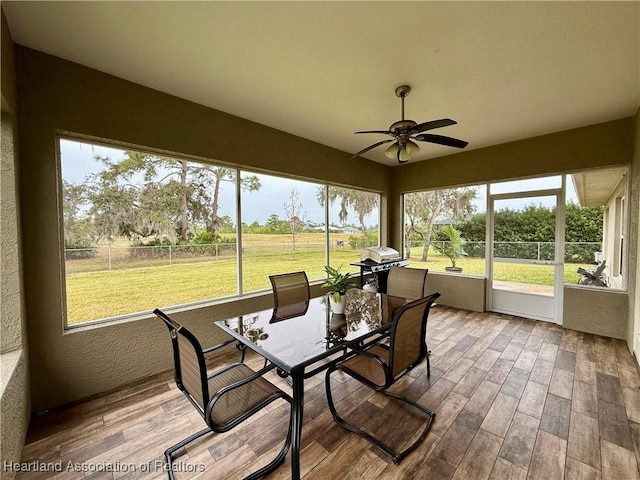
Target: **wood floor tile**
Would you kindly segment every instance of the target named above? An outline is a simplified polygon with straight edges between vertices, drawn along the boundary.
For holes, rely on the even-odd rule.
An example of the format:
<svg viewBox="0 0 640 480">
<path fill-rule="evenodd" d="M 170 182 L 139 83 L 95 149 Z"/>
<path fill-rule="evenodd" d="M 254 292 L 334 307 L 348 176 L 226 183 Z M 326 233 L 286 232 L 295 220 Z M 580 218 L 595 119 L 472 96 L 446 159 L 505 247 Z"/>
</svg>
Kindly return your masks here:
<svg viewBox="0 0 640 480">
<path fill-rule="evenodd" d="M 574 410 L 571 415 L 568 444 L 568 455 L 573 458 L 600 471 L 601 467 L 600 450 L 600 441 L 599 424 L 597 419 Z"/>
<path fill-rule="evenodd" d="M 563 369 L 568 371 L 573 372 L 575 368 L 576 357 L 576 353 L 565 350 L 560 349 L 556 357 L 555 368 Z"/>
<path fill-rule="evenodd" d="M 562 369 L 554 368 L 551 381 L 549 385 L 549 392 L 553 394 L 570 400 L 572 396 L 574 377 L 574 373 Z"/>
<path fill-rule="evenodd" d="M 601 440 L 602 464 L 602 480 L 635 480 L 639 478 L 638 469 L 635 456 L 632 451 L 609 442 L 605 440 Z"/>
<path fill-rule="evenodd" d="M 549 392 L 546 399 L 540 425 L 540 429 L 545 431 L 565 440 L 568 440 L 571 411 L 571 401 L 565 398 L 557 396 Z"/>
<path fill-rule="evenodd" d="M 537 437 L 532 456 L 527 479 L 532 480 L 564 479 L 567 441 L 549 433 L 543 430 L 540 430 Z"/>
<path fill-rule="evenodd" d="M 473 365 L 473 367 L 483 370 L 486 372 L 490 371 L 500 356 L 500 352 L 487 348 L 478 358 Z"/>
<path fill-rule="evenodd" d="M 495 463 L 489 480 L 525 480 L 527 476 L 527 470 L 508 461 L 502 458 L 498 457 Z"/>
<path fill-rule="evenodd" d="M 520 412 L 516 411 L 500 451 L 499 456 L 525 469 L 528 469 L 530 461 L 538 431 L 539 423 L 538 419 Z"/>
<path fill-rule="evenodd" d="M 520 399 L 529 379 L 529 372 L 513 367 L 509 373 L 501 388 L 501 392 L 512 396 Z"/>
<path fill-rule="evenodd" d="M 544 360 L 539 356 L 538 357 L 529 376 L 530 380 L 547 386 L 550 384 L 552 376 L 554 369 L 554 361 Z"/>
<path fill-rule="evenodd" d="M 583 463 L 568 456 L 566 463 L 565 480 L 601 480 L 601 471 Z"/>
<path fill-rule="evenodd" d="M 602 400 L 598 400 L 599 418 L 599 426 L 601 437 L 606 440 L 614 444 L 633 451 L 633 444 L 629 425 L 624 406 Z"/>
<path fill-rule="evenodd" d="M 455 480 L 467 480 L 471 478 L 478 480 L 484 480 L 490 477 L 497 455 L 502 443 L 502 438 L 495 435 L 480 428 L 470 445 L 454 474 L 452 478 Z"/>
<path fill-rule="evenodd" d="M 496 398 L 484 419 L 481 428 L 499 437 L 504 438 L 507 432 L 514 414 L 515 414 L 519 401 L 518 399 L 500 392 Z"/>
<path fill-rule="evenodd" d="M 628 419 L 636 422 L 640 423 L 640 390 L 637 388 L 622 387 L 622 393 L 627 416 Z"/>
<path fill-rule="evenodd" d="M 465 410 L 479 415 L 483 417 L 486 415 L 492 404 L 501 386 L 491 382 L 484 380 L 477 388 L 470 399 L 465 406 Z"/>
<path fill-rule="evenodd" d="M 618 377 L 606 374 L 601 372 L 597 372 L 596 376 L 598 399 L 613 403 L 620 405 L 624 405 L 624 401 L 622 395 L 621 386 Z"/>
<path fill-rule="evenodd" d="M 302 480 L 328 479 L 403 480 L 412 479 L 519 480 L 541 478 L 548 480 L 638 479 L 640 455 L 640 371 L 625 342 L 566 329 L 556 325 L 501 314 L 472 312 L 439 305 L 430 312 L 427 340 L 431 351 L 431 377 L 427 377 L 425 363 L 417 366 L 391 388 L 437 412 L 431 430 L 416 450 L 397 465 L 371 444 L 336 424 L 327 408 L 323 373 L 306 380 L 301 462 Z M 164 449 L 204 427 L 201 417 L 176 388 L 171 370 L 35 418 L 30 426 L 22 456 L 22 462 L 74 461 L 81 466 L 108 464 L 159 465 L 152 471 L 43 472 L 16 475 L 17 480 L 167 480 L 162 458 Z M 177 472 L 176 480 L 241 479 L 273 458 L 281 445 L 288 426 L 289 405 L 279 400 L 228 433 L 207 435 L 188 445 L 179 461 L 204 468 L 203 472 Z M 404 445 L 420 423 L 412 409 L 371 390 L 341 372 L 332 375 L 332 391 L 338 410 L 346 417 L 357 420 L 393 445 Z M 289 480 L 291 460 L 288 454 L 283 465 L 264 480 Z M 237 361 L 237 350 L 233 348 L 210 360 L 211 366 Z M 246 363 L 257 371 L 264 360 L 248 351 Z M 266 377 L 287 392 L 292 388 L 272 371 Z"/>
<path fill-rule="evenodd" d="M 540 419 L 544 408 L 547 395 L 548 387 L 544 385 L 529 381 L 526 385 L 517 408 L 519 411 Z"/>
<path fill-rule="evenodd" d="M 572 392 L 572 409 L 579 412 L 595 417 L 597 417 L 598 412 L 597 389 L 595 383 L 590 383 L 579 381 L 574 381 L 574 384 Z"/>
</svg>

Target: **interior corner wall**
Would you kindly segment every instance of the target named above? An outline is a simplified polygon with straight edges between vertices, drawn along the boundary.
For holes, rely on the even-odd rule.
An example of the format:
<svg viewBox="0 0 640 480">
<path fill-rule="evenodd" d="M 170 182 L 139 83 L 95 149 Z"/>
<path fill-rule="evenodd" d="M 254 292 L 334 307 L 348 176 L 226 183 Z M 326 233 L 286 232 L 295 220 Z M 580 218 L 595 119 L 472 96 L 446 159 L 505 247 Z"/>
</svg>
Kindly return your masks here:
<svg viewBox="0 0 640 480">
<path fill-rule="evenodd" d="M 432 189 L 470 185 L 488 182 L 555 174 L 584 169 L 631 164 L 633 154 L 635 117 L 629 117 L 608 122 L 544 135 L 475 150 L 471 150 L 422 162 L 410 163 L 394 167 L 392 190 L 390 196 L 390 215 L 401 211 L 400 201 L 402 193 Z M 402 244 L 402 220 L 393 218 L 390 224 L 390 234 L 396 248 Z"/>
<path fill-rule="evenodd" d="M 625 338 L 627 342 L 629 349 L 635 353 L 637 360 L 640 354 L 637 350 L 640 346 L 640 339 L 636 338 L 640 328 L 640 301 L 638 297 L 640 293 L 640 262 L 638 258 L 638 252 L 640 248 L 640 106 L 635 114 L 634 133 L 634 143 L 633 162 L 631 168 L 631 179 L 630 183 L 631 195 L 628 207 L 629 226 L 628 231 L 629 242 L 627 242 L 628 258 L 628 275 L 627 286 L 629 293 L 628 318 Z"/>
<path fill-rule="evenodd" d="M 111 140 L 161 153 L 183 155 L 189 158 L 218 161 L 229 166 L 376 191 L 386 196 L 389 189 L 390 167 L 361 159 L 347 160 L 350 154 L 178 98 L 130 82 L 41 52 L 16 45 L 19 111 L 22 220 L 23 226 L 24 276 L 29 337 L 32 398 L 33 411 L 38 412 L 110 390 L 127 383 L 171 368 L 171 357 L 164 328 L 156 319 L 148 318 L 64 331 L 64 303 L 63 244 L 56 152 L 56 133 L 70 132 L 91 138 Z M 206 341 L 214 337 L 211 321 L 248 312 L 271 301 L 270 296 L 249 296 L 237 300 L 189 310 L 191 328 Z"/>
<path fill-rule="evenodd" d="M 19 158 L 17 146 L 17 91 L 16 84 L 14 46 L 3 10 L 1 16 L 1 73 L 2 105 L 0 147 L 1 164 L 0 169 L 0 255 L 1 259 L 0 294 L 2 300 L 0 308 L 1 341 L 0 358 L 0 464 L 19 462 L 31 415 L 29 356 L 22 275 L 22 261 L 20 211 L 18 196 L 18 168 Z M 0 471 L 0 480 L 12 480 L 15 476 L 15 470 L 3 467 Z"/>
</svg>

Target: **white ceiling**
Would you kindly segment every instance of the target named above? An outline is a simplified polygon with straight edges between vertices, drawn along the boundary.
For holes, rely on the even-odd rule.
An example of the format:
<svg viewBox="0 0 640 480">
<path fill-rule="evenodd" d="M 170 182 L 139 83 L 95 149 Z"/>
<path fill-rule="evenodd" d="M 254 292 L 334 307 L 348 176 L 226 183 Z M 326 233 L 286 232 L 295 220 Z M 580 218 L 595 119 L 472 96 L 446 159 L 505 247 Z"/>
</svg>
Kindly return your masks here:
<svg viewBox="0 0 640 480">
<path fill-rule="evenodd" d="M 469 140 L 468 150 L 633 115 L 640 104 L 640 2 L 618 2 L 170 2 L 158 1 L 136 2 L 2 2 L 14 42 L 80 63 L 134 82 L 351 153 L 388 137 L 376 134 L 353 135 L 357 130 L 386 129 L 400 117 L 400 101 L 394 94 L 395 86 L 409 83 L 413 90 L 406 100 L 406 117 L 419 122 L 452 117 L 458 124 L 429 132 Z M 422 142 L 416 161 L 454 153 L 459 150 Z M 363 156 L 393 166 L 380 146 Z"/>
</svg>

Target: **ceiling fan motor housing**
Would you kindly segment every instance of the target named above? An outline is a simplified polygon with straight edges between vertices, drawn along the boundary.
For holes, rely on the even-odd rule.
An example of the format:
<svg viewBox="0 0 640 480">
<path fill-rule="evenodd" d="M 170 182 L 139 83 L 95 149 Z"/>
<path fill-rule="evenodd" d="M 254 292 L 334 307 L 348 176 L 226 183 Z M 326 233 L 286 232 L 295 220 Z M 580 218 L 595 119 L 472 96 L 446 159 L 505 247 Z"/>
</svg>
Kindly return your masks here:
<svg viewBox="0 0 640 480">
<path fill-rule="evenodd" d="M 399 134 L 408 134 L 410 129 L 418 125 L 414 120 L 401 120 L 393 123 L 389 128 L 390 131 Z"/>
</svg>

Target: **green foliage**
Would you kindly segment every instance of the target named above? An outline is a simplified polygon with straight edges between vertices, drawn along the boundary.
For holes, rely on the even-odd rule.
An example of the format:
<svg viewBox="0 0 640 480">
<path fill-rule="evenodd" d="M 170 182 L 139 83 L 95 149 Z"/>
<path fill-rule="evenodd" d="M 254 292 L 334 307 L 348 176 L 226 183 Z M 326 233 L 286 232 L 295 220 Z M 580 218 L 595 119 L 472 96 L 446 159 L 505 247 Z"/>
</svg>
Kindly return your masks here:
<svg viewBox="0 0 640 480">
<path fill-rule="evenodd" d="M 330 266 L 325 266 L 325 272 L 327 273 L 328 277 L 322 285 L 324 287 L 328 287 L 330 293 L 345 294 L 348 289 L 355 286 L 354 282 L 350 279 L 351 273 L 347 272 L 342 274 L 341 271 L 342 265 L 336 269 Z"/>
<path fill-rule="evenodd" d="M 378 237 L 377 233 L 369 233 L 368 237 L 360 236 L 361 235 L 356 236 L 350 235 L 348 240 L 349 244 L 352 249 L 361 249 L 366 248 L 372 245 L 378 245 Z"/>
<path fill-rule="evenodd" d="M 441 228 L 438 233 L 444 236 L 445 241 L 433 245 L 436 250 L 437 251 L 450 259 L 452 267 L 456 267 L 456 263 L 458 259 L 468 255 L 464 248 L 466 244 L 466 240 L 461 235 L 457 229 L 451 225 L 446 226 Z"/>
<path fill-rule="evenodd" d="M 370 246 L 376 244 L 370 237 L 370 232 L 365 223 L 365 217 L 373 212 L 379 206 L 379 195 L 375 193 L 341 187 L 329 186 L 329 203 L 332 204 L 339 199 L 340 203 L 340 209 L 338 215 L 340 222 L 345 223 L 349 217 L 349 209 L 352 209 L 358 217 L 359 228 L 364 238 L 364 246 Z M 324 187 L 319 187 L 316 196 L 320 205 L 324 207 L 326 202 Z"/>
<path fill-rule="evenodd" d="M 604 206 L 581 207 L 577 204 L 571 203 L 566 206 L 566 225 L 565 242 L 602 242 L 604 210 Z"/>
<path fill-rule="evenodd" d="M 505 209 L 495 213 L 495 226 L 496 256 L 511 258 L 538 258 L 538 242 L 543 242 L 540 246 L 540 259 L 552 259 L 555 239 L 555 208 L 531 205 L 520 212 L 509 209 Z M 583 207 L 573 203 L 566 206 L 565 215 L 565 262 L 594 263 L 594 254 L 601 246 L 603 230 L 603 206 Z M 486 214 L 477 214 L 467 220 L 459 223 L 455 226 L 468 241 L 484 242 L 486 230 Z M 471 257 L 484 257 L 484 246 L 479 243 L 468 245 L 467 251 Z M 530 244 L 517 242 L 536 242 Z"/>
</svg>

